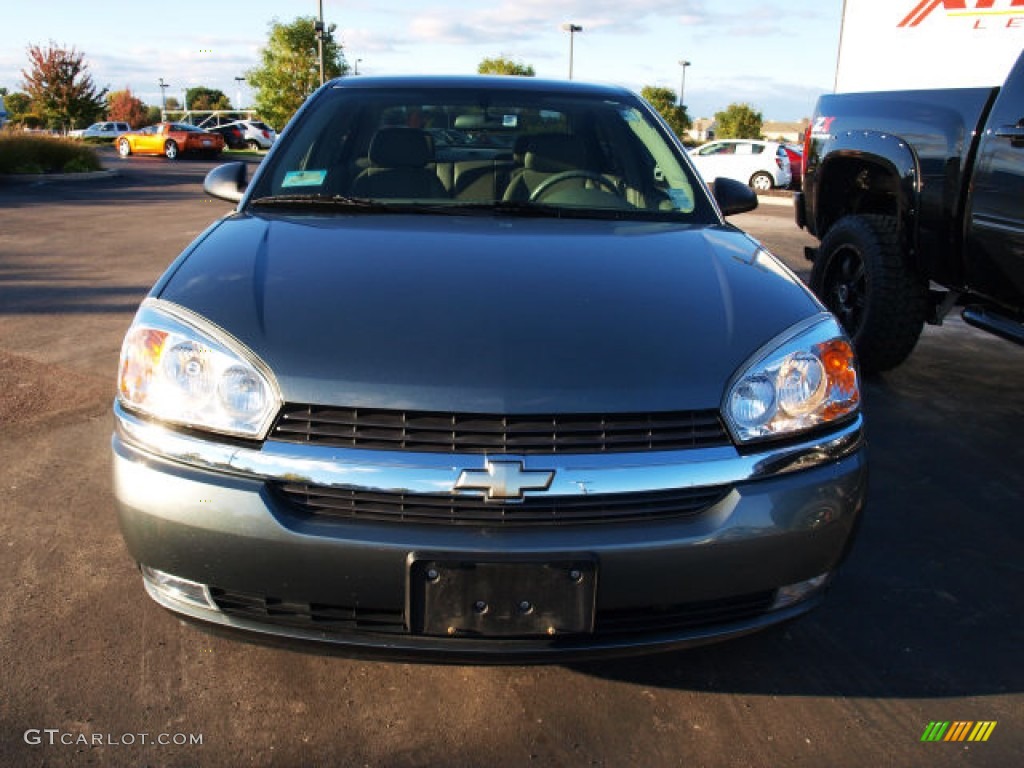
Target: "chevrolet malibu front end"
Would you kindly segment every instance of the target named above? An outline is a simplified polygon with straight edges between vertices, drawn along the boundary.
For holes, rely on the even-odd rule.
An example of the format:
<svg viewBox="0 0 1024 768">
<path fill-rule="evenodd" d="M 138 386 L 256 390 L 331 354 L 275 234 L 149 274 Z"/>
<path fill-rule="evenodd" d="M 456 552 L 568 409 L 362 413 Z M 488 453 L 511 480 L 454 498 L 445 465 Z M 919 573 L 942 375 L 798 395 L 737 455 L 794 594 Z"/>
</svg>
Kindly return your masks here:
<svg viewBox="0 0 1024 768">
<path fill-rule="evenodd" d="M 193 618 L 247 630 L 411 657 L 512 662 L 668 649 L 742 634 L 799 615 L 817 604 L 850 545 L 867 489 L 858 374 L 848 338 L 799 281 L 753 240 L 722 221 L 720 210 L 743 209 L 747 198 L 727 182 L 711 198 L 658 118 L 638 98 L 618 89 L 514 79 L 358 78 L 329 83 L 307 102 L 248 186 L 235 165 L 212 171 L 207 191 L 241 199 L 237 211 L 210 227 L 165 273 L 141 307 L 123 343 L 115 408 L 114 475 L 122 532 L 149 594 L 164 607 Z"/>
</svg>

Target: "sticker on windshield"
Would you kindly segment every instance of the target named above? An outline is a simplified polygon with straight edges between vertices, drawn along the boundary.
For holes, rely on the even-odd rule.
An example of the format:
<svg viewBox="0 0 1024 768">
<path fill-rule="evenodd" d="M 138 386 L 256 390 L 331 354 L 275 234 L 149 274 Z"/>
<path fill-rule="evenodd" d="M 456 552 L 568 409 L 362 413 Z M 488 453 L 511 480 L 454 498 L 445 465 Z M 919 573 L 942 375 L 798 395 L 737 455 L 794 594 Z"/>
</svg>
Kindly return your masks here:
<svg viewBox="0 0 1024 768">
<path fill-rule="evenodd" d="M 688 190 L 675 188 L 672 188 L 666 191 L 672 203 L 676 209 L 682 212 L 691 212 L 694 208 L 694 201 L 692 196 Z"/>
<path fill-rule="evenodd" d="M 283 188 L 294 187 L 319 186 L 323 184 L 327 174 L 327 170 L 306 170 L 302 171 L 291 171 L 286 173 L 282 186 Z"/>
</svg>

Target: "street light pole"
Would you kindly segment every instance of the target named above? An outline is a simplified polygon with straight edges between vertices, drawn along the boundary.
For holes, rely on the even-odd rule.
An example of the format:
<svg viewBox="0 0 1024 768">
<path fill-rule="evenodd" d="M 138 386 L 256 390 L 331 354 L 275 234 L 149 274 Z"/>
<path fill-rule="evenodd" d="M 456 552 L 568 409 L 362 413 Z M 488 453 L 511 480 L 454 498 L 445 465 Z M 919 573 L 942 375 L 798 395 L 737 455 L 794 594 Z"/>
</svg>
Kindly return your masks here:
<svg viewBox="0 0 1024 768">
<path fill-rule="evenodd" d="M 574 33 L 584 31 L 582 26 L 567 22 L 562 25 L 562 29 L 569 32 L 570 36 L 569 74 L 569 80 L 573 79 L 574 40 Z"/>
<path fill-rule="evenodd" d="M 160 78 L 160 100 L 162 113 L 160 117 L 162 121 L 167 118 L 167 89 L 171 87 L 169 83 L 165 83 L 163 78 Z"/>
<path fill-rule="evenodd" d="M 363 61 L 361 58 L 357 58 L 355 61 L 354 71 L 354 75 L 357 76 L 359 75 L 359 64 Z"/>
<path fill-rule="evenodd" d="M 318 47 L 319 71 L 320 83 L 321 87 L 325 81 L 325 69 L 323 43 L 324 33 L 323 8 L 323 0 L 319 0 L 319 10 L 318 19 L 315 23 L 315 31 Z"/>
<path fill-rule="evenodd" d="M 684 100 L 686 70 L 691 64 L 691 62 L 686 60 L 681 60 L 678 62 L 682 69 L 679 103 L 679 107 L 685 107 Z"/>
<path fill-rule="evenodd" d="M 242 86 L 241 84 L 245 81 L 245 77 L 237 76 L 234 78 L 237 84 L 237 102 L 236 109 L 242 109 L 242 101 L 241 90 Z"/>
</svg>

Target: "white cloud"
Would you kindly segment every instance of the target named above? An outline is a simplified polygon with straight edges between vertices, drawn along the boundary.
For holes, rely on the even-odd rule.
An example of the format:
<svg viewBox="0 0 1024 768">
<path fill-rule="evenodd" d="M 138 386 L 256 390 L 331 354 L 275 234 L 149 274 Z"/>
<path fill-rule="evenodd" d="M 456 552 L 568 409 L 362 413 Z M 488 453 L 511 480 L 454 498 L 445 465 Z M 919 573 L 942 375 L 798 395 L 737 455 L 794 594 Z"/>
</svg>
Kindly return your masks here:
<svg viewBox="0 0 1024 768">
<path fill-rule="evenodd" d="M 355 57 L 361 57 L 365 54 L 384 54 L 391 53 L 400 49 L 402 44 L 395 36 L 382 34 L 365 28 L 343 29 L 339 28 L 340 36 L 338 38 L 343 46 L 346 57 L 351 60 Z"/>
</svg>

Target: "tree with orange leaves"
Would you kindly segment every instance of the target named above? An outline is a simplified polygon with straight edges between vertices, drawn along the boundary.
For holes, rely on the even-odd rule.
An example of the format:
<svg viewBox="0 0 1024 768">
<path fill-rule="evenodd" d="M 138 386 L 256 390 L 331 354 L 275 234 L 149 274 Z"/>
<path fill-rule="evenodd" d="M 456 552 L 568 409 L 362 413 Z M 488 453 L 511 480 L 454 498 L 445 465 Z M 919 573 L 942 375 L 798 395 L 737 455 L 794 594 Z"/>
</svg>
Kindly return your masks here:
<svg viewBox="0 0 1024 768">
<path fill-rule="evenodd" d="M 49 48 L 30 44 L 27 50 L 31 65 L 21 73 L 24 78 L 23 87 L 31 100 L 33 111 L 42 116 L 50 128 L 69 128 L 88 125 L 104 112 L 107 89 L 97 90 L 84 59 L 84 54 L 73 48 L 61 48 L 51 41 Z"/>
<path fill-rule="evenodd" d="M 113 92 L 108 97 L 108 119 L 112 121 L 127 122 L 133 129 L 144 125 L 147 120 L 147 110 L 143 102 L 132 94 L 130 87 L 124 90 Z"/>
</svg>

